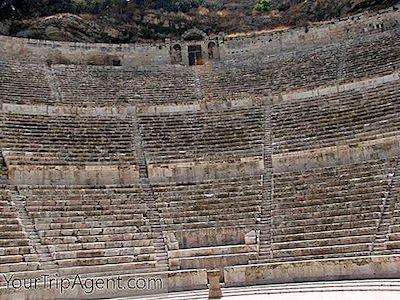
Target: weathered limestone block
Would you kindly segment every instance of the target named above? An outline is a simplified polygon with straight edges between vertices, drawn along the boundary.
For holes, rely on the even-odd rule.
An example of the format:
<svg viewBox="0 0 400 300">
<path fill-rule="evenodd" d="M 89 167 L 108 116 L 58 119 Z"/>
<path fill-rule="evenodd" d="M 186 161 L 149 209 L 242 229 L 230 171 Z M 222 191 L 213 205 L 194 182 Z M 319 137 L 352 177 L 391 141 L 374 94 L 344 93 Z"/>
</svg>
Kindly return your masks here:
<svg viewBox="0 0 400 300">
<path fill-rule="evenodd" d="M 168 261 L 169 266 L 170 270 L 179 270 L 181 268 L 180 265 L 180 259 L 178 258 L 169 258 Z"/>
<path fill-rule="evenodd" d="M 13 184 L 25 184 L 29 185 L 36 184 L 46 185 L 53 184 L 63 184 L 82 185 L 87 184 L 95 185 L 118 184 L 129 184 L 136 183 L 139 179 L 139 174 L 138 167 L 133 165 L 124 165 L 120 166 L 116 165 L 89 165 L 85 166 L 63 165 L 9 165 L 10 182 Z"/>
<path fill-rule="evenodd" d="M 178 250 L 179 248 L 179 243 L 176 238 L 174 233 L 168 232 L 169 233 L 164 233 L 164 238 L 166 242 L 167 246 L 169 250 Z"/>
<path fill-rule="evenodd" d="M 229 162 L 214 161 L 196 162 L 184 162 L 180 163 L 178 162 L 167 164 L 168 163 L 158 164 L 148 164 L 148 170 L 150 179 L 153 183 L 169 181 L 190 180 L 200 180 L 216 178 L 237 177 L 241 176 L 261 174 L 264 167 L 264 165 L 262 157 L 248 157 L 244 158 L 233 159 Z"/>
<path fill-rule="evenodd" d="M 226 287 L 262 284 L 281 283 L 329 280 L 373 279 L 374 278 L 398 278 L 399 274 L 398 266 L 400 257 L 396 255 L 390 256 L 376 256 L 352 258 L 326 259 L 307 261 L 292 262 L 263 264 L 248 266 L 242 266 L 226 267 L 224 271 L 224 281 Z"/>
<path fill-rule="evenodd" d="M 207 277 L 209 285 L 209 299 L 220 299 L 222 296 L 222 292 L 220 282 L 220 270 L 214 270 L 210 271 L 207 271 Z"/>
<path fill-rule="evenodd" d="M 254 251 L 258 252 L 259 250 L 259 243 L 260 245 L 259 236 L 259 229 L 258 231 L 254 230 L 252 230 L 245 235 L 245 243 L 248 247 Z"/>
</svg>

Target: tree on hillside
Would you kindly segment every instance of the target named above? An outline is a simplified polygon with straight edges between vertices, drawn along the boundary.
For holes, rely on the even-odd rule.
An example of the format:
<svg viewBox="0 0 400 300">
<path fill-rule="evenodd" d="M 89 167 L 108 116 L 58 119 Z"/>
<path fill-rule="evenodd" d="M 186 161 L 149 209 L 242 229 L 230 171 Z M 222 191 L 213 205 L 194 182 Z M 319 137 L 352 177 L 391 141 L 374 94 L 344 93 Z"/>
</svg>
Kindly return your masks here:
<svg viewBox="0 0 400 300">
<path fill-rule="evenodd" d="M 255 5 L 254 9 L 261 12 L 269 12 L 271 9 L 271 1 L 269 0 L 259 0 L 259 2 Z"/>
</svg>

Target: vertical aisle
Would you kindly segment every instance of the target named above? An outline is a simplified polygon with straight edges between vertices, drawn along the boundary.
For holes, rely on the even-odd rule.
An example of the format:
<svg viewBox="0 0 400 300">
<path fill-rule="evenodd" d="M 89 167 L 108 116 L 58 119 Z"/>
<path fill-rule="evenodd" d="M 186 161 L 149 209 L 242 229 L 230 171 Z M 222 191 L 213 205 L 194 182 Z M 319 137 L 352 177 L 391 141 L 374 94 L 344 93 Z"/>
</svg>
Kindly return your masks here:
<svg viewBox="0 0 400 300">
<path fill-rule="evenodd" d="M 152 231 L 158 269 L 161 271 L 168 270 L 168 258 L 165 241 L 164 241 L 157 199 L 155 199 L 154 193 L 148 177 L 147 165 L 142 143 L 139 124 L 137 116 L 136 107 L 132 111 L 133 138 L 136 154 L 136 158 L 139 169 L 139 176 L 140 182 L 144 195 L 144 199 L 146 202 L 149 210 L 148 215 Z"/>
<path fill-rule="evenodd" d="M 264 163 L 263 186 L 263 197 L 261 210 L 260 231 L 260 245 L 258 258 L 250 263 L 262 263 L 269 262 L 271 257 L 271 242 L 272 236 L 271 231 L 272 213 L 271 215 L 272 205 L 272 199 L 273 181 L 272 174 L 273 170 L 272 161 L 272 132 L 271 119 L 272 99 L 268 97 L 264 102 L 264 138 L 263 157 Z"/>
</svg>

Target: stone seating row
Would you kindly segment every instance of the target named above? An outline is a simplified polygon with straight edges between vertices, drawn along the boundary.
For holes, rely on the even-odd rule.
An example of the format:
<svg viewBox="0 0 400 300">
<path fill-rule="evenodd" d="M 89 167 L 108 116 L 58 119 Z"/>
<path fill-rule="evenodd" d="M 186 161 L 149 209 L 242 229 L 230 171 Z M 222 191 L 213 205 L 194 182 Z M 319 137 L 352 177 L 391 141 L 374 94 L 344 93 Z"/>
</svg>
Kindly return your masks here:
<svg viewBox="0 0 400 300">
<path fill-rule="evenodd" d="M 34 102 L 38 99 L 43 102 L 51 101 L 51 92 L 48 81 L 46 77 L 45 66 L 40 64 L 34 64 L 25 62 L 13 61 L 7 61 L 7 62 L 0 60 L 0 86 L 2 87 L 0 90 L 0 97 L 3 102 L 22 103 L 30 103 Z"/>
<path fill-rule="evenodd" d="M 250 109 L 231 109 L 219 112 L 176 113 L 156 115 L 139 115 L 139 124 L 143 142 L 144 149 L 148 162 L 158 162 L 176 160 L 187 161 L 191 161 L 199 159 L 215 159 L 222 155 L 241 156 L 262 156 L 263 124 L 263 111 L 259 108 L 252 108 Z"/>
<path fill-rule="evenodd" d="M 50 247 L 52 259 L 64 275 L 76 272 L 89 273 L 103 270 L 108 272 L 117 271 L 121 268 L 132 268 L 132 273 L 156 268 L 156 261 L 154 245 L 154 235 L 152 231 L 148 214 L 148 208 L 143 199 L 143 192 L 139 186 L 116 187 L 112 188 L 89 186 L 59 186 L 55 187 L 47 186 L 19 186 L 19 193 L 26 199 L 26 209 L 33 222 L 42 244 Z"/>
<path fill-rule="evenodd" d="M 153 184 L 154 195 L 160 212 L 161 225 L 164 233 L 168 251 L 169 265 L 171 269 L 220 268 L 224 266 L 239 264 L 246 264 L 258 254 L 257 231 L 261 212 L 262 190 L 262 176 L 249 177 L 176 183 Z"/>
<path fill-rule="evenodd" d="M 133 143 L 133 136 L 131 120 L 100 117 L 56 116 L 37 116 L 7 113 L 1 116 L 2 120 L 1 129 L 3 133 L 3 150 L 10 151 L 10 158 L 23 164 L 38 163 L 44 164 L 48 162 L 55 164 L 72 163 L 81 163 L 99 162 L 135 164 L 135 157 Z"/>
<path fill-rule="evenodd" d="M 400 122 L 397 116 L 400 112 L 400 90 L 398 80 L 377 87 L 361 90 L 356 90 L 338 93 L 332 96 L 323 96 L 285 102 L 275 103 L 272 109 L 272 128 L 274 153 L 281 153 L 304 150 L 321 147 L 326 147 L 372 140 L 378 136 L 394 134 L 400 130 Z"/>
<path fill-rule="evenodd" d="M 251 177 L 233 180 L 226 179 L 183 183 L 158 184 L 153 187 L 156 200 L 160 205 L 160 214 L 165 230 L 175 230 L 181 228 L 174 225 L 185 225 L 187 229 L 197 228 L 196 223 L 202 223 L 204 228 L 211 227 L 215 227 L 219 221 L 232 222 L 233 226 L 239 220 L 247 221 L 249 225 L 251 224 L 255 225 L 259 216 L 261 207 L 262 185 L 260 176 Z"/>
<path fill-rule="evenodd" d="M 274 188 L 272 210 L 272 259 L 278 261 L 310 259 L 348 256 L 369 255 L 371 251 L 382 213 L 385 195 L 387 195 L 390 179 L 394 171 L 394 160 L 379 160 L 358 164 L 341 166 L 298 172 L 277 173 L 273 175 Z"/>
<path fill-rule="evenodd" d="M 156 104 L 193 101 L 199 98 L 196 89 L 196 82 L 194 74 L 191 70 L 182 66 L 157 66 L 125 67 L 83 66 L 72 66 L 56 65 L 52 67 L 56 80 L 60 87 L 62 101 L 66 101 L 70 103 L 91 102 L 99 102 L 114 103 L 127 102 Z M 80 77 L 79 81 L 75 80 Z"/>
</svg>

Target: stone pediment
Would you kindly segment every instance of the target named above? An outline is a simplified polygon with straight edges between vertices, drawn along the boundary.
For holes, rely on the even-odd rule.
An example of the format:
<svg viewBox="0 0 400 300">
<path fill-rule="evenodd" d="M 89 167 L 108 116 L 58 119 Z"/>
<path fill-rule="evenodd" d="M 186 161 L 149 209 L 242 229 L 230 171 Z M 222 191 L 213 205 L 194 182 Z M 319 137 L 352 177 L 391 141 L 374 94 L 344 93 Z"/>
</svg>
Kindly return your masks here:
<svg viewBox="0 0 400 300">
<path fill-rule="evenodd" d="M 182 35 L 182 39 L 185 40 L 203 40 L 207 38 L 207 34 L 204 32 L 196 28 L 194 28 L 187 31 Z"/>
</svg>

